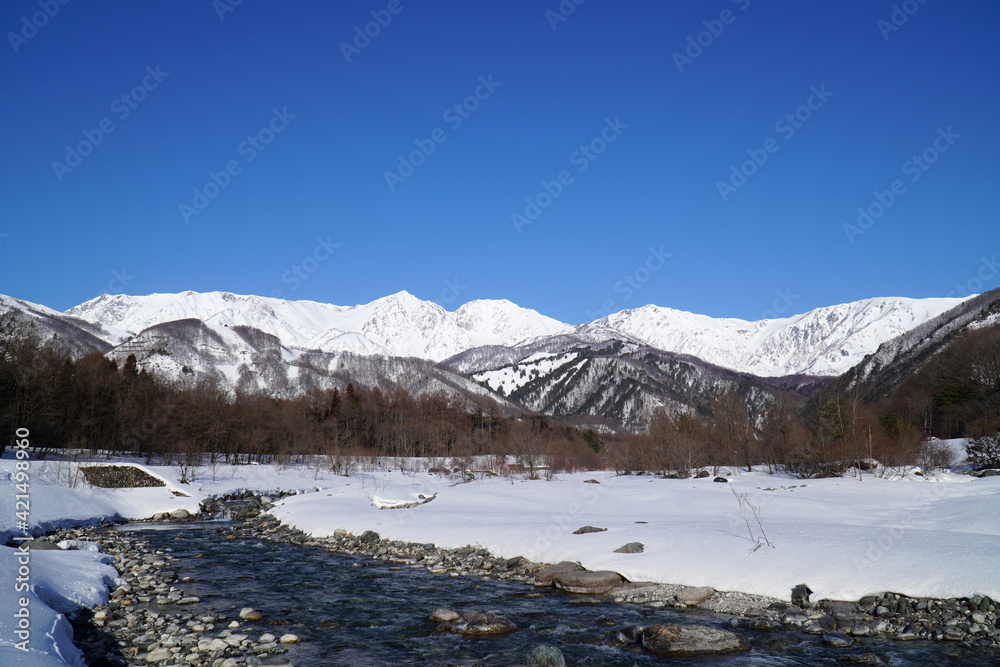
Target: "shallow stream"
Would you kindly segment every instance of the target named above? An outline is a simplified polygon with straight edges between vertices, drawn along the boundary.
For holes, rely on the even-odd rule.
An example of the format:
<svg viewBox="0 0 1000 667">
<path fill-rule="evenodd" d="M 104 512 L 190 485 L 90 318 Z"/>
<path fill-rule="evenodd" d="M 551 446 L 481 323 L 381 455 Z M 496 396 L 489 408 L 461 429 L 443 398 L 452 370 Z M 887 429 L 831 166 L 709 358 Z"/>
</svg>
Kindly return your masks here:
<svg viewBox="0 0 1000 667">
<path fill-rule="evenodd" d="M 838 658 L 870 653 L 889 659 L 892 666 L 931 665 L 996 666 L 1000 661 L 996 651 L 972 650 L 954 644 L 935 642 L 901 642 L 864 637 L 849 649 L 826 648 L 820 637 L 786 630 L 759 632 L 736 630 L 751 642 L 751 652 L 719 657 L 663 658 L 634 647 L 610 646 L 607 641 L 616 629 L 632 624 L 685 623 L 724 625 L 728 617 L 695 610 L 659 609 L 529 587 L 522 583 L 470 577 L 448 577 L 379 561 L 333 553 L 321 548 L 241 538 L 230 540 L 216 532 L 219 522 L 166 525 L 128 525 L 127 530 L 140 530 L 154 548 L 172 548 L 178 575 L 195 579 L 182 587 L 188 595 L 197 595 L 209 609 L 234 617 L 244 605 L 262 611 L 264 618 L 239 630 L 255 637 L 263 633 L 300 635 L 302 643 L 291 647 L 287 655 L 296 667 L 331 666 L 463 665 L 510 666 L 524 663 L 532 647 L 547 643 L 562 649 L 568 665 L 598 667 L 674 665 L 712 665 L 716 667 L 839 665 Z M 428 616 L 436 607 L 494 612 L 516 623 L 518 631 L 500 637 L 470 638 L 438 632 Z"/>
</svg>

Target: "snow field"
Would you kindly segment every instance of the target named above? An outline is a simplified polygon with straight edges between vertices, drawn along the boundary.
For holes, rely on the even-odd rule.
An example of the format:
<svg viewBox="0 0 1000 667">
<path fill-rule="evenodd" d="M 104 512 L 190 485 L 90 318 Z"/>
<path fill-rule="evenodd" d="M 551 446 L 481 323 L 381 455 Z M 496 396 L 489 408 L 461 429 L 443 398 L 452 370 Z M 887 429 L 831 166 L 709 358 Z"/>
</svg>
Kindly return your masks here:
<svg viewBox="0 0 1000 667">
<path fill-rule="evenodd" d="M 535 353 L 511 365 L 498 369 L 477 373 L 472 376 L 476 382 L 485 382 L 492 391 L 502 390 L 503 396 L 510 396 L 511 393 L 538 376 L 546 376 L 555 369 L 575 360 L 579 355 L 575 353 L 556 354 L 552 353 Z"/>
</svg>

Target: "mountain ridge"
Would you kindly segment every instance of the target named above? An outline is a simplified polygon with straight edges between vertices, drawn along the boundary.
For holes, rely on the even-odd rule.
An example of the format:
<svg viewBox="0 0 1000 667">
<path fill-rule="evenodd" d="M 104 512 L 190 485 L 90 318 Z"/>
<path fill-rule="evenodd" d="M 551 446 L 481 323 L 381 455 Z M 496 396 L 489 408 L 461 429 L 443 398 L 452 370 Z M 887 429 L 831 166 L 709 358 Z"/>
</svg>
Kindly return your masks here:
<svg viewBox="0 0 1000 667">
<path fill-rule="evenodd" d="M 820 308 L 785 318 L 749 321 L 732 318 L 716 318 L 653 305 L 623 310 L 586 324 L 572 326 L 503 299 L 471 301 L 452 311 L 403 291 L 363 304 L 340 306 L 313 301 L 293 301 L 225 292 L 152 294 L 149 296 L 105 295 L 66 310 L 64 314 L 103 329 L 115 346 L 148 327 L 174 320 L 195 318 L 219 326 L 251 326 L 277 337 L 287 348 L 417 358 L 440 362 L 475 348 L 490 346 L 512 347 L 545 337 L 571 334 L 622 335 L 665 351 L 694 356 L 716 366 L 764 377 L 795 375 L 836 376 L 848 370 L 883 343 L 947 311 L 965 300 L 960 298 L 932 298 L 880 297 Z"/>
</svg>

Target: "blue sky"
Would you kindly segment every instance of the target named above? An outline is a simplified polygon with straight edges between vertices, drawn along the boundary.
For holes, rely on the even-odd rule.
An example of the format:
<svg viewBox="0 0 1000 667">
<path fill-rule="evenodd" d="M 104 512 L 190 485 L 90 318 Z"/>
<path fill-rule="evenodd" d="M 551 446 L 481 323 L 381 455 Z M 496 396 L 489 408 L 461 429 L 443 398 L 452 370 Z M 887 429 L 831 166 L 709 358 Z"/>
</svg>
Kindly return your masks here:
<svg viewBox="0 0 1000 667">
<path fill-rule="evenodd" d="M 1000 5 L 990 2 L 736 2 L 506 2 L 502 3 L 185 1 L 165 2 L 11 0 L 0 6 L 0 79 L 3 83 L 0 240 L 0 292 L 62 310 L 106 292 L 230 291 L 352 305 L 404 290 L 452 309 L 476 298 L 506 298 L 571 324 L 650 303 L 711 315 L 759 319 L 875 296 L 931 297 L 998 287 L 1000 176 Z"/>
</svg>

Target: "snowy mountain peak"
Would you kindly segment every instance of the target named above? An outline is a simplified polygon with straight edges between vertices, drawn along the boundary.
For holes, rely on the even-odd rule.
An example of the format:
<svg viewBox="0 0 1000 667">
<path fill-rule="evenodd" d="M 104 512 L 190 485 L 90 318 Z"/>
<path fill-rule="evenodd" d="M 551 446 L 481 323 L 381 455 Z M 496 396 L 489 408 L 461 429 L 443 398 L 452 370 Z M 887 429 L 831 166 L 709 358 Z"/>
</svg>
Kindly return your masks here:
<svg viewBox="0 0 1000 667">
<path fill-rule="evenodd" d="M 568 333 L 573 327 L 543 315 L 531 309 L 523 308 L 505 299 L 498 300 L 477 300 L 466 303 L 455 311 L 458 325 L 469 333 L 470 339 L 475 347 L 498 344 L 508 346 L 539 337 Z"/>
</svg>

